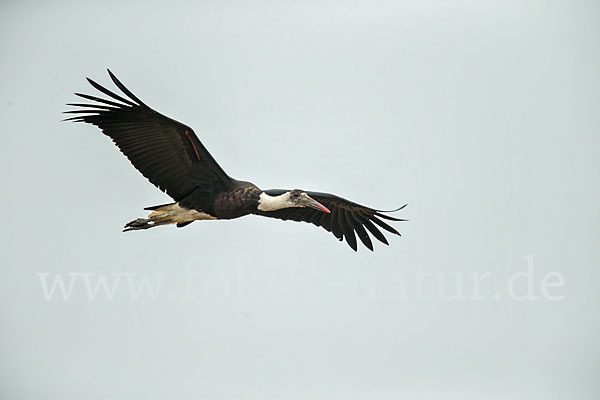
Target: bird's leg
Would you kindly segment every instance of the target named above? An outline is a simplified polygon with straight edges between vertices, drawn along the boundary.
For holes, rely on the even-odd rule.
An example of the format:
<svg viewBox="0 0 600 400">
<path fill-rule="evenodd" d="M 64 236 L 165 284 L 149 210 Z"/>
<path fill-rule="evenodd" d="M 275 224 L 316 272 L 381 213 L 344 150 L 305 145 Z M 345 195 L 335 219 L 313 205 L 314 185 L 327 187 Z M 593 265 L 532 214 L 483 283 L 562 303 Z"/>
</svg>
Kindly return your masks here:
<svg viewBox="0 0 600 400">
<path fill-rule="evenodd" d="M 133 230 L 137 230 L 148 229 L 153 227 L 162 225 L 176 223 L 169 217 L 175 213 L 171 212 L 161 212 L 153 211 L 148 218 L 139 218 L 135 220 L 131 221 L 125 225 L 124 232 Z"/>
<path fill-rule="evenodd" d="M 216 217 L 194 209 L 189 209 L 181 206 L 177 203 L 174 203 L 165 205 L 146 208 L 153 211 L 145 218 L 139 218 L 130 222 L 125 225 L 124 231 L 147 229 L 157 226 L 171 224 L 175 224 L 179 227 L 187 226 L 192 222 L 198 220 L 214 220 Z"/>
</svg>

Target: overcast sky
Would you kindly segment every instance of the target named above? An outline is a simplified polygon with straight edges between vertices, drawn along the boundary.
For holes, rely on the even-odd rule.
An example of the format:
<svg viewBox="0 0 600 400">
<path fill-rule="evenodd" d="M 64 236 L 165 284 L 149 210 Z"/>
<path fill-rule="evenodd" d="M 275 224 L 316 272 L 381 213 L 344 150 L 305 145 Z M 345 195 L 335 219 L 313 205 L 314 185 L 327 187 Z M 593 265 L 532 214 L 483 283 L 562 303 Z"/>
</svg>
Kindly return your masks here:
<svg viewBox="0 0 600 400">
<path fill-rule="evenodd" d="M 593 1 L 356 1 L 148 2 L 59 2 L 3 1 L 0 7 L 0 175 L 3 189 L 0 300 L 0 397 L 8 399 L 545 399 L 597 399 L 600 391 L 599 251 L 600 5 Z M 123 223 L 145 215 L 144 207 L 170 202 L 168 197 L 146 181 L 95 126 L 60 122 L 66 103 L 78 101 L 73 92 L 97 93 L 84 81 L 86 76 L 113 88 L 105 68 L 110 68 L 136 95 L 153 108 L 193 127 L 199 138 L 230 175 L 265 188 L 300 188 L 333 193 L 376 208 L 390 209 L 409 203 L 398 215 L 411 221 L 393 224 L 404 236 L 388 236 L 390 247 L 377 243 L 373 253 L 361 246 L 357 254 L 326 231 L 310 225 L 249 216 L 235 221 L 198 221 L 181 230 L 171 226 L 122 234 Z"/>
</svg>

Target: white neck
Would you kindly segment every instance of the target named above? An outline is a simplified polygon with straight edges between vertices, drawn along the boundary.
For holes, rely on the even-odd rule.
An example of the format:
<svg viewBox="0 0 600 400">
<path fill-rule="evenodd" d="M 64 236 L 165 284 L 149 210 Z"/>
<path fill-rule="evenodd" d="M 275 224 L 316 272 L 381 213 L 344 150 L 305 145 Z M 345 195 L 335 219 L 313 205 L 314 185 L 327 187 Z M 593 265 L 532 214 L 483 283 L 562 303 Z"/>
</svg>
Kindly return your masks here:
<svg viewBox="0 0 600 400">
<path fill-rule="evenodd" d="M 285 208 L 290 207 L 289 202 L 289 192 L 283 194 L 278 196 L 271 196 L 263 192 L 259 197 L 258 210 L 263 211 L 273 211 Z"/>
</svg>

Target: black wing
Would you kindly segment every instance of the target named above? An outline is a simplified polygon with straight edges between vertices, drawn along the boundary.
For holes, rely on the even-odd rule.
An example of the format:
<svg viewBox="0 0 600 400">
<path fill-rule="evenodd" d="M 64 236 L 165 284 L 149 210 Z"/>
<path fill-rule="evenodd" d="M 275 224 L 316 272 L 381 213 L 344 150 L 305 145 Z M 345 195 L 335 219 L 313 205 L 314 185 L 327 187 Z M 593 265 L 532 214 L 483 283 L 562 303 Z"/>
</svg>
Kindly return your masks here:
<svg viewBox="0 0 600 400">
<path fill-rule="evenodd" d="M 373 245 L 367 230 L 376 238 L 388 246 L 388 242 L 379 227 L 393 234 L 400 235 L 398 231 L 386 223 L 382 219 L 393 221 L 407 221 L 382 214 L 386 212 L 392 212 L 402 210 L 406 205 L 395 210 L 387 211 L 376 210 L 327 193 L 311 192 L 305 192 L 312 198 L 331 210 L 330 214 L 310 208 L 289 208 L 272 211 L 257 211 L 259 215 L 285 220 L 304 221 L 321 227 L 330 232 L 341 241 L 345 238 L 347 243 L 353 250 L 357 251 L 356 234 L 365 246 L 372 251 Z M 272 196 L 279 196 L 288 190 L 267 190 L 266 193 Z"/>
<path fill-rule="evenodd" d="M 66 114 L 79 114 L 66 120 L 89 123 L 97 126 L 114 141 L 121 151 L 142 174 L 153 184 L 177 201 L 181 199 L 198 187 L 209 185 L 228 184 L 232 180 L 216 162 L 199 140 L 191 128 L 159 113 L 150 108 L 141 101 L 130 91 L 108 70 L 109 75 L 116 86 L 125 94 L 126 98 L 114 93 L 88 78 L 89 83 L 97 90 L 110 97 L 110 100 L 76 92 L 76 95 L 85 99 L 97 102 L 93 104 L 69 103 L 68 105 L 83 108 L 66 112 Z"/>
</svg>

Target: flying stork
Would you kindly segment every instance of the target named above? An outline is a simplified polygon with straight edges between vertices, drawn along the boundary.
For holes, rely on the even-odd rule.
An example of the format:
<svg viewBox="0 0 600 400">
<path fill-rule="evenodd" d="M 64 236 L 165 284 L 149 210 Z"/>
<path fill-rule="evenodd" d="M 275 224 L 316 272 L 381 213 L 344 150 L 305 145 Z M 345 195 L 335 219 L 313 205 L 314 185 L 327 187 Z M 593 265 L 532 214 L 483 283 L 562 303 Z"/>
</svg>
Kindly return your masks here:
<svg viewBox="0 0 600 400">
<path fill-rule="evenodd" d="M 68 103 L 67 105 L 81 108 L 64 112 L 77 115 L 64 120 L 88 123 L 96 126 L 113 141 L 138 171 L 157 187 L 168 194 L 175 202 L 146 208 L 151 211 L 147 218 L 138 218 L 126 224 L 123 231 L 140 230 L 170 224 L 183 227 L 197 220 L 233 219 L 250 214 L 286 220 L 309 222 L 330 232 L 341 242 L 344 238 L 353 251 L 357 250 L 356 234 L 368 249 L 373 250 L 373 245 L 367 230 L 377 239 L 387 245 L 387 240 L 378 227 L 397 235 L 401 233 L 382 220 L 406 221 L 383 214 L 401 210 L 405 205 L 395 210 L 384 211 L 366 207 L 331 194 L 300 190 L 262 190 L 250 182 L 236 180 L 227 175 L 203 145 L 190 127 L 163 115 L 146 105 L 121 83 L 109 69 L 109 75 L 115 85 L 127 98 L 113 92 L 88 78 L 90 85 L 111 99 L 79 93 L 74 93 L 80 97 L 96 103 Z"/>
</svg>

